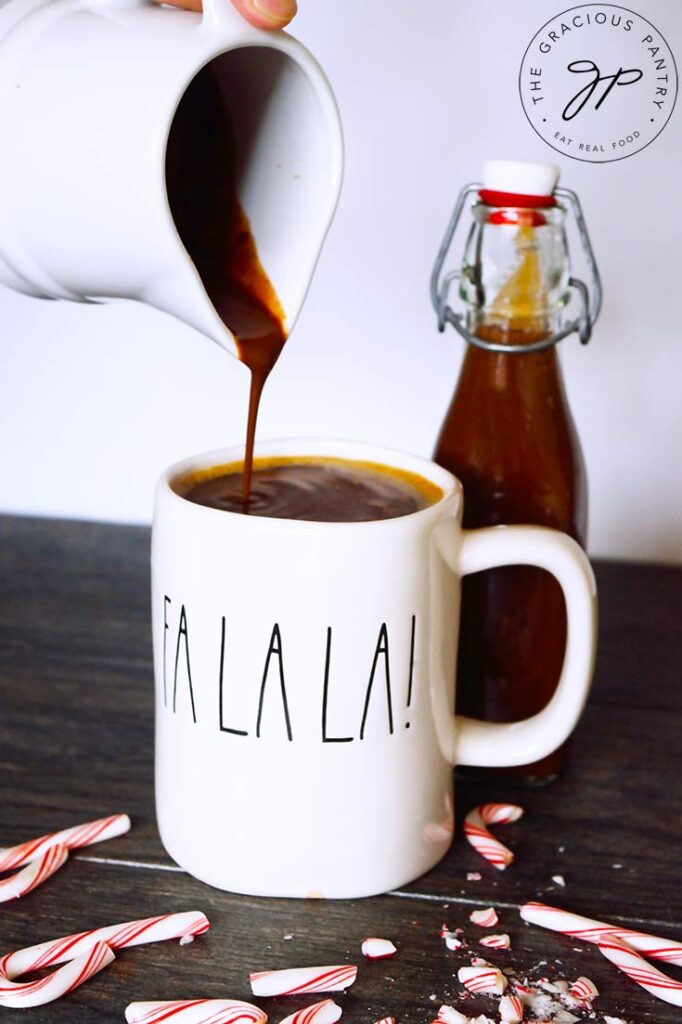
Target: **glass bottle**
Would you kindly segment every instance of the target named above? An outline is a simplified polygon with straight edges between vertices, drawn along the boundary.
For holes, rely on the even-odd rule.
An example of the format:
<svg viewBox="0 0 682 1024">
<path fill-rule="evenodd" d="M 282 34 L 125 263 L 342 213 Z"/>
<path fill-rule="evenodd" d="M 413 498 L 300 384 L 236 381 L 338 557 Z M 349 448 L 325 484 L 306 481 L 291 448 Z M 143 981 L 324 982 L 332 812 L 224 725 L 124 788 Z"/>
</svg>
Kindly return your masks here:
<svg viewBox="0 0 682 1024">
<path fill-rule="evenodd" d="M 464 527 L 471 528 L 507 523 L 542 525 L 564 531 L 584 546 L 586 538 L 587 486 L 583 456 L 567 400 L 556 345 L 548 342 L 561 331 L 562 311 L 569 297 L 569 257 L 565 229 L 566 210 L 553 198 L 559 171 L 546 166 L 497 161 L 487 164 L 485 186 L 471 208 L 472 218 L 460 275 L 460 297 L 466 305 L 465 330 L 477 344 L 468 344 L 456 389 L 437 443 L 434 460 L 458 476 L 464 487 Z M 457 691 L 457 712 L 492 721 L 514 721 L 538 712 L 551 698 L 559 678 L 565 644 L 566 619 L 563 597 L 557 582 L 542 569 L 513 566 L 486 571 L 463 580 Z M 549 781 L 559 773 L 563 750 L 516 771 L 531 781 Z"/>
</svg>

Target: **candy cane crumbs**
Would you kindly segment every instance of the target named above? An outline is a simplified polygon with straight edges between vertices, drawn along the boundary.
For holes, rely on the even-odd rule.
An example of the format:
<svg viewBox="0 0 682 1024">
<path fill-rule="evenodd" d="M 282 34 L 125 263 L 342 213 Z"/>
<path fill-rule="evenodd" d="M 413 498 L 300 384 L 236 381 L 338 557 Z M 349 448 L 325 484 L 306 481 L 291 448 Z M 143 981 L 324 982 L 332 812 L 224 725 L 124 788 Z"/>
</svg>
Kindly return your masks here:
<svg viewBox="0 0 682 1024">
<path fill-rule="evenodd" d="M 453 1007 L 447 1004 L 440 1006 L 437 1016 L 434 1020 L 446 1024 L 467 1024 L 468 1020 L 467 1016 L 458 1011 Z"/>
<path fill-rule="evenodd" d="M 125 1017 L 127 1024 L 267 1024 L 267 1014 L 252 1004 L 232 999 L 193 999 L 195 1000 L 150 1001 L 132 1003 L 126 1008 Z"/>
<path fill-rule="evenodd" d="M 299 1010 L 291 1014 L 283 1019 L 279 1024 L 336 1024 L 342 1015 L 342 1009 L 332 999 L 326 999 L 307 1007 Z"/>
<path fill-rule="evenodd" d="M 501 1020 L 507 1024 L 519 1024 L 523 1020 L 524 1010 L 522 999 L 517 995 L 505 995 L 500 999 L 499 1009 Z"/>
<path fill-rule="evenodd" d="M 490 907 L 486 909 L 478 911 L 472 911 L 469 915 L 469 920 L 474 924 L 483 928 L 493 927 L 499 923 L 499 918 L 494 908 Z"/>
<path fill-rule="evenodd" d="M 124 814 L 118 814 L 44 835 L 11 847 L 0 849 L 0 873 L 22 868 L 18 873 L 0 882 L 0 903 L 21 897 L 36 888 L 62 867 L 68 857 L 68 851 L 99 843 L 126 833 L 130 828 L 130 818 Z"/>
<path fill-rule="evenodd" d="M 199 911 L 165 915 L 101 928 L 76 934 L 9 953 L 0 960 L 0 1006 L 20 1008 L 44 1005 L 66 994 L 82 984 L 109 964 L 115 959 L 115 950 L 142 944 L 202 934 L 211 927 L 204 914 Z M 47 975 L 27 982 L 16 982 L 18 977 L 59 964 L 65 965 Z"/>
<path fill-rule="evenodd" d="M 490 948 L 509 949 L 511 945 L 510 935 L 503 933 L 501 934 L 489 935 L 481 938 L 479 941 L 481 945 Z"/>
<path fill-rule="evenodd" d="M 375 1022 L 375 1024 L 396 1024 L 396 1019 L 391 1016 L 389 1017 L 385 1017 Z"/>
<path fill-rule="evenodd" d="M 456 951 L 464 946 L 464 942 L 461 936 L 461 928 L 454 931 L 449 930 L 447 925 L 443 924 L 440 931 L 440 936 L 444 941 L 447 948 L 452 951 Z"/>
<path fill-rule="evenodd" d="M 365 958 L 372 960 L 390 958 L 394 956 L 397 951 L 396 947 L 392 941 L 381 938 L 367 938 L 362 942 L 361 951 Z"/>
<path fill-rule="evenodd" d="M 488 965 L 483 967 L 463 967 L 458 970 L 457 975 L 458 979 L 470 992 L 481 993 L 503 994 L 507 987 L 507 979 L 499 969 Z"/>
<path fill-rule="evenodd" d="M 599 995 L 599 991 L 594 983 L 588 977 L 580 976 L 573 984 L 570 989 L 570 993 L 574 998 L 586 1003 L 591 1003 Z"/>
<path fill-rule="evenodd" d="M 320 992 L 343 991 L 353 984 L 357 975 L 357 965 L 342 965 L 340 966 L 327 966 L 298 968 L 270 971 L 253 972 L 249 976 L 251 988 L 254 995 L 265 997 L 310 992 Z"/>
<path fill-rule="evenodd" d="M 478 806 L 467 814 L 464 823 L 464 833 L 468 841 L 479 853 L 499 870 L 503 870 L 511 864 L 514 858 L 513 852 L 506 847 L 493 836 L 486 826 L 490 825 L 511 823 L 520 819 L 525 812 L 520 806 L 511 804 L 490 803 Z"/>
</svg>

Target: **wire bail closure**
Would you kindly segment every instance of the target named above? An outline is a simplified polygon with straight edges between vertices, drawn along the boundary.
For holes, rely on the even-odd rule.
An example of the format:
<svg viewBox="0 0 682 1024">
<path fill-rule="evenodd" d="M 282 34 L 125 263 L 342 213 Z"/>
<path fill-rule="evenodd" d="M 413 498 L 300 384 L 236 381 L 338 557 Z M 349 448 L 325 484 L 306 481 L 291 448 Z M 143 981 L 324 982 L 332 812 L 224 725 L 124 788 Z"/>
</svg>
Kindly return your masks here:
<svg viewBox="0 0 682 1024">
<path fill-rule="evenodd" d="M 477 195 L 482 186 L 479 182 L 463 186 L 458 196 L 435 261 L 430 280 L 431 301 L 436 312 L 439 332 L 444 332 L 446 323 L 450 323 L 467 342 L 480 349 L 511 354 L 523 354 L 540 351 L 553 346 L 574 332 L 578 333 L 581 344 L 586 345 L 590 341 L 592 330 L 601 310 L 602 302 L 602 284 L 590 238 L 580 202 L 576 193 L 568 189 L 558 188 L 553 192 L 557 198 L 564 200 L 573 213 L 591 278 L 591 292 L 583 281 L 574 277 L 569 277 L 569 287 L 576 293 L 580 306 L 579 314 L 559 331 L 542 340 L 522 345 L 511 345 L 483 340 L 471 334 L 465 326 L 463 314 L 455 312 L 447 301 L 452 283 L 461 277 L 461 270 L 453 270 L 443 274 L 443 267 L 468 198 Z"/>
</svg>

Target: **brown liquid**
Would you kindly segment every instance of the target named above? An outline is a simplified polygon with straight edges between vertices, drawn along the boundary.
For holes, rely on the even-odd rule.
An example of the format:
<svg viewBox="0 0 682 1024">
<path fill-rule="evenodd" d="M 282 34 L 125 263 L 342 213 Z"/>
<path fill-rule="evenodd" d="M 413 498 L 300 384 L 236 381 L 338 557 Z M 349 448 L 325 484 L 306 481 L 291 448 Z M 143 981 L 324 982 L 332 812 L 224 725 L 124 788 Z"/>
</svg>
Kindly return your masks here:
<svg viewBox="0 0 682 1024">
<path fill-rule="evenodd" d="M 283 309 L 260 261 L 249 223 L 236 196 L 235 168 L 229 115 L 221 90 L 221 56 L 202 68 L 184 93 L 171 126 L 166 155 L 166 182 L 169 204 L 178 233 L 200 276 L 205 289 L 219 316 L 235 337 L 239 356 L 252 373 L 244 466 L 242 478 L 242 502 L 248 504 L 258 408 L 264 384 L 286 341 Z"/>
<path fill-rule="evenodd" d="M 250 515 L 319 522 L 361 522 L 390 519 L 408 515 L 428 506 L 443 497 L 440 488 L 416 474 L 372 463 L 319 457 L 297 457 L 288 459 L 257 459 L 254 464 L 251 494 L 248 511 Z M 241 493 L 241 464 L 235 464 L 192 473 L 173 483 L 174 490 L 190 501 L 213 508 L 238 513 L 244 511 Z"/>
<path fill-rule="evenodd" d="M 566 399 L 556 348 L 525 355 L 487 352 L 470 346 L 467 350 L 456 390 L 435 451 L 435 461 L 459 476 L 464 488 L 464 526 L 470 528 L 502 524 L 538 524 L 562 530 L 582 543 L 586 529 L 586 478 L 581 450 Z M 516 721 L 542 710 L 554 693 L 562 666 L 566 632 L 565 604 L 560 586 L 548 572 L 532 567 L 502 567 L 464 578 L 457 687 L 459 713 L 494 721 Z M 489 326 L 477 330 L 479 337 L 512 345 L 537 340 L 544 335 L 526 330 L 505 330 Z M 555 776 L 560 764 L 560 751 L 524 770 L 524 774 L 538 778 Z"/>
</svg>

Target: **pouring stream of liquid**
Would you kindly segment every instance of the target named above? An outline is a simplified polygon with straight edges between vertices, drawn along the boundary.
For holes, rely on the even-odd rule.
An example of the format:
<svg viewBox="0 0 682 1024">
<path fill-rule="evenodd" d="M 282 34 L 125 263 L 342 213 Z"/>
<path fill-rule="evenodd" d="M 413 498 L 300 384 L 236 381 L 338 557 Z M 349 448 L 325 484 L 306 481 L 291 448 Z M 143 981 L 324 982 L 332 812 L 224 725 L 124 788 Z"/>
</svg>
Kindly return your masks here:
<svg viewBox="0 0 682 1024">
<path fill-rule="evenodd" d="M 222 321 L 235 337 L 239 358 L 250 369 L 251 381 L 242 489 L 244 510 L 248 511 L 258 410 L 264 384 L 286 341 L 283 310 L 275 291 L 260 261 L 248 220 L 237 198 L 234 154 L 228 113 L 220 88 L 220 57 L 201 69 L 184 94 L 175 115 L 168 140 L 166 158 L 166 182 L 169 204 L 178 233 L 199 274 L 206 292 Z"/>
</svg>

